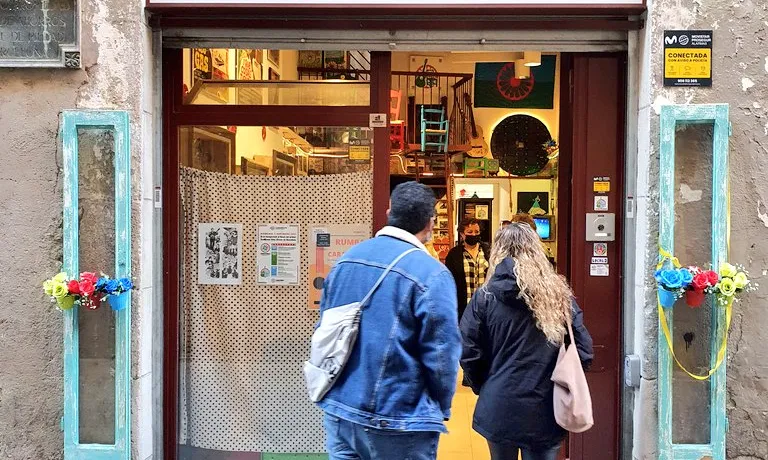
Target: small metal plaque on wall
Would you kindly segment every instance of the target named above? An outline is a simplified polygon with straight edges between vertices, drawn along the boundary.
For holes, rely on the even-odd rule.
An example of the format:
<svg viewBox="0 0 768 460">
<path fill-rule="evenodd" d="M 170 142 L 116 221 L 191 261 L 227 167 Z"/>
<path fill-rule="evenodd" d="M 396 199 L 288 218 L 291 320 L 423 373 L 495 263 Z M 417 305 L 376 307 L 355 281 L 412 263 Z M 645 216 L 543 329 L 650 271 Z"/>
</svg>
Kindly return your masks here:
<svg viewBox="0 0 768 460">
<path fill-rule="evenodd" d="M 79 69 L 81 65 L 79 42 L 79 17 L 77 0 L 0 0 L 0 67 L 58 67 Z"/>
</svg>

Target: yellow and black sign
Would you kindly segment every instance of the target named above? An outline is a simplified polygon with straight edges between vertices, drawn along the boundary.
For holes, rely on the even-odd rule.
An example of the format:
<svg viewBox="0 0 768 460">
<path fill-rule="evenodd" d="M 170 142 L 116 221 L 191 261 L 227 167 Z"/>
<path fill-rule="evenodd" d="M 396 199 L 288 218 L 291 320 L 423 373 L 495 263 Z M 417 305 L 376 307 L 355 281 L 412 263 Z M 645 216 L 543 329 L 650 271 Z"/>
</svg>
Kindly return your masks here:
<svg viewBox="0 0 768 460">
<path fill-rule="evenodd" d="M 664 31 L 664 86 L 687 87 L 712 87 L 712 31 Z"/>
<path fill-rule="evenodd" d="M 366 139 L 350 139 L 348 155 L 350 163 L 366 163 L 370 162 L 371 152 L 370 140 Z"/>
</svg>

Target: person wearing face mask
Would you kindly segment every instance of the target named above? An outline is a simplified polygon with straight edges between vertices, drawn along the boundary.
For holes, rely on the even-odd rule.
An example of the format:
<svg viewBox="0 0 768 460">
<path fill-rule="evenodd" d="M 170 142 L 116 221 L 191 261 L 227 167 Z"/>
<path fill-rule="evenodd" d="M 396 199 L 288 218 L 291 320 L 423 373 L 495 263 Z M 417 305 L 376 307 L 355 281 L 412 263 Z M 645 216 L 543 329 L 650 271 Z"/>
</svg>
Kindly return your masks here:
<svg viewBox="0 0 768 460">
<path fill-rule="evenodd" d="M 458 317 L 460 321 L 466 307 L 476 290 L 484 284 L 488 268 L 488 257 L 490 253 L 489 246 L 481 241 L 480 230 L 480 221 L 473 219 L 463 219 L 457 229 L 460 237 L 459 245 L 450 250 L 446 257 L 445 263 L 455 280 L 457 291 Z"/>
</svg>

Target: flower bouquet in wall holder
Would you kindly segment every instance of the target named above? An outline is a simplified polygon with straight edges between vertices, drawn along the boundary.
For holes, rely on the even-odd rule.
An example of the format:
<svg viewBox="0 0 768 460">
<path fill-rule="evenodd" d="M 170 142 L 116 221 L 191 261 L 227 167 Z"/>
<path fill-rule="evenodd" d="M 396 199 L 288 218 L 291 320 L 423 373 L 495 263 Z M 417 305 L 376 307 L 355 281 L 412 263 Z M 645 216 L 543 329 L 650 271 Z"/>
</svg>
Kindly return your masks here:
<svg viewBox="0 0 768 460">
<path fill-rule="evenodd" d="M 700 307 L 708 294 L 712 294 L 720 279 L 719 275 L 714 270 L 704 270 L 696 266 L 692 266 L 687 268 L 693 275 L 692 281 L 685 293 L 686 301 L 687 305 L 692 308 Z"/>
<path fill-rule="evenodd" d="M 128 306 L 130 299 L 129 292 L 134 289 L 134 283 L 128 278 L 112 279 L 105 275 L 98 279 L 96 286 L 97 291 L 103 295 L 102 300 L 106 300 L 114 311 L 119 311 L 124 309 Z"/>
<path fill-rule="evenodd" d="M 724 263 L 720 265 L 719 276 L 719 282 L 712 288 L 712 292 L 716 297 L 718 305 L 725 307 L 731 305 L 734 301 L 738 301 L 738 296 L 743 293 L 756 291 L 760 285 L 751 281 L 748 273 L 742 265 L 733 265 L 729 263 Z"/>
<path fill-rule="evenodd" d="M 85 272 L 80 275 L 80 279 L 70 279 L 66 273 L 62 272 L 43 283 L 43 289 L 46 295 L 50 297 L 52 302 L 56 303 L 58 309 L 62 311 L 72 309 L 75 305 L 84 307 L 90 310 L 98 309 L 101 303 L 101 299 L 97 291 L 96 286 L 98 279 L 95 273 Z"/>
<path fill-rule="evenodd" d="M 666 268 L 661 267 L 655 273 L 655 278 L 657 283 L 658 299 L 661 306 L 668 309 L 673 307 L 676 301 L 683 296 L 693 280 L 693 274 L 686 268 L 676 268 L 678 267 Z"/>
<path fill-rule="evenodd" d="M 43 290 L 60 311 L 70 310 L 75 306 L 81 306 L 89 310 L 97 310 L 104 301 L 108 302 L 113 310 L 118 311 L 123 309 L 128 305 L 129 299 L 128 292 L 134 289 L 134 284 L 129 278 L 111 279 L 106 275 L 98 276 L 94 273 L 90 272 L 81 273 L 79 279 L 70 279 L 66 273 L 62 272 L 43 283 Z"/>
</svg>

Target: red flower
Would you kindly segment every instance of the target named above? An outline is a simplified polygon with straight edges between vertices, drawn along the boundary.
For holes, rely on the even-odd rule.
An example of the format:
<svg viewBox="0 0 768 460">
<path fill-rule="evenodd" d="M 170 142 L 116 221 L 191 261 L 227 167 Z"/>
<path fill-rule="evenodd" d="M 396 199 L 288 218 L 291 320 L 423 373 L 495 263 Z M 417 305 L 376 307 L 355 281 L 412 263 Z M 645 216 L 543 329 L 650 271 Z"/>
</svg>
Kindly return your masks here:
<svg viewBox="0 0 768 460">
<path fill-rule="evenodd" d="M 714 287 L 719 281 L 719 276 L 716 271 L 709 270 L 702 273 L 706 277 L 706 279 L 710 286 Z"/>
<path fill-rule="evenodd" d="M 68 284 L 67 286 L 70 294 L 73 295 L 79 295 L 81 294 L 80 285 L 77 280 L 71 280 Z"/>
<path fill-rule="evenodd" d="M 709 282 L 707 277 L 704 272 L 699 274 L 695 275 L 691 284 L 695 291 L 702 291 L 709 286 Z"/>
<path fill-rule="evenodd" d="M 80 281 L 79 286 L 81 293 L 86 296 L 90 296 L 94 293 L 95 289 L 94 283 L 87 279 L 85 280 Z"/>
<path fill-rule="evenodd" d="M 80 274 L 80 278 L 81 282 L 84 281 L 88 281 L 92 284 L 94 285 L 98 282 L 98 277 L 96 273 L 90 272 L 84 272 Z"/>
</svg>

